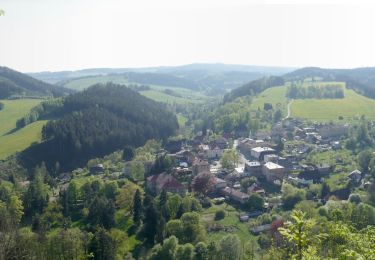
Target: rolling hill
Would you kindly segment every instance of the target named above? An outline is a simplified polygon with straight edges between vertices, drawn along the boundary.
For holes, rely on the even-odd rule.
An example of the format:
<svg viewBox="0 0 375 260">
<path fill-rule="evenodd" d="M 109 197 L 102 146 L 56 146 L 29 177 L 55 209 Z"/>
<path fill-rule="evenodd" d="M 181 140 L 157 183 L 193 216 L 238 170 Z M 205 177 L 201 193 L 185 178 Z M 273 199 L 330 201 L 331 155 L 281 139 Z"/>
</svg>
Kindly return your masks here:
<svg viewBox="0 0 375 260">
<path fill-rule="evenodd" d="M 126 145 L 137 147 L 143 145 L 147 140 L 152 139 L 164 140 L 174 133 L 178 126 L 177 118 L 174 114 L 168 111 L 163 104 L 153 101 L 126 87 L 109 83 L 105 85 L 95 85 L 84 91 L 68 96 L 65 100 L 58 119 L 49 121 L 43 129 L 43 142 L 32 146 L 21 153 L 20 159 L 26 168 L 32 168 L 44 161 L 49 167 L 53 167 L 57 161 L 65 170 L 84 165 L 90 158 L 103 156 L 116 150 L 123 149 Z"/>
<path fill-rule="evenodd" d="M 268 75 L 280 75 L 292 71 L 292 68 L 271 67 L 222 64 L 192 64 L 180 66 L 139 68 L 121 68 L 117 69 L 103 68 L 81 70 L 77 71 L 49 72 L 31 73 L 30 75 L 44 81 L 61 85 L 75 89 L 81 89 L 89 86 L 86 85 L 77 87 L 76 81 L 79 82 L 85 81 L 85 78 L 92 78 L 87 81 L 99 83 L 106 83 L 108 78 L 112 78 L 113 82 L 118 83 L 117 81 L 126 79 L 126 83 L 132 83 L 186 88 L 191 90 L 204 92 L 211 96 L 215 96 L 224 94 L 229 90 L 240 86 L 248 82 L 262 77 Z"/>
<path fill-rule="evenodd" d="M 56 97 L 63 96 L 69 93 L 72 93 L 73 91 L 68 89 L 52 85 L 36 79 L 29 76 L 6 67 L 0 67 L 0 98 L 3 99 L 9 98 L 15 96 L 32 96 L 41 97 L 52 96 Z"/>
</svg>

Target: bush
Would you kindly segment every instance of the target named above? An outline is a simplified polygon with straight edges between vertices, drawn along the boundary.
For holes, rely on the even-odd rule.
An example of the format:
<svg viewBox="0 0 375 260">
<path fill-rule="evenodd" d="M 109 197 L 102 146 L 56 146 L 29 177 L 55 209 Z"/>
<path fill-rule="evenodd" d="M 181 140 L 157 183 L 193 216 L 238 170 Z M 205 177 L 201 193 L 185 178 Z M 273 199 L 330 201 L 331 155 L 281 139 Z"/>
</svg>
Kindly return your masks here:
<svg viewBox="0 0 375 260">
<path fill-rule="evenodd" d="M 358 204 L 362 202 L 361 197 L 359 194 L 351 194 L 349 197 L 349 201 L 352 203 Z"/>
<path fill-rule="evenodd" d="M 219 220 L 224 219 L 226 214 L 224 210 L 218 210 L 215 214 L 215 220 Z"/>
</svg>

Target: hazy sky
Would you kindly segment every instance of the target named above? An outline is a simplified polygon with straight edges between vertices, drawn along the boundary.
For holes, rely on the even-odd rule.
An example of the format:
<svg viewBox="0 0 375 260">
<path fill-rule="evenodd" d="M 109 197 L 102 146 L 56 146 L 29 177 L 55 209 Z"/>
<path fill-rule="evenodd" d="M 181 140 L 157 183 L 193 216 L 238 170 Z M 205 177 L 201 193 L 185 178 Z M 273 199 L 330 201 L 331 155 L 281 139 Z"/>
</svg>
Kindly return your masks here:
<svg viewBox="0 0 375 260">
<path fill-rule="evenodd" d="M 0 64 L 22 71 L 50 71 L 100 67 L 132 67 L 170 65 L 176 65 L 199 62 L 216 62 L 254 65 L 348 67 L 375 66 L 375 6 L 364 0 L 347 1 L 339 0 L 208 0 L 0 0 L 0 9 L 5 9 L 5 16 L 0 17 Z"/>
</svg>

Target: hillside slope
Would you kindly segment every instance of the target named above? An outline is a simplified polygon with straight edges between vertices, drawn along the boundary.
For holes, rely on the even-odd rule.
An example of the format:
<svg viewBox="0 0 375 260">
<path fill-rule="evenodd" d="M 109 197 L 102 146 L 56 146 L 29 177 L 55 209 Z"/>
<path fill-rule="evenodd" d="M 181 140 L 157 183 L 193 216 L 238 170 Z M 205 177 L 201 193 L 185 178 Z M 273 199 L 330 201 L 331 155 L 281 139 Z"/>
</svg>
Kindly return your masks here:
<svg viewBox="0 0 375 260">
<path fill-rule="evenodd" d="M 162 104 L 149 99 L 128 88 L 112 84 L 94 86 L 82 92 L 71 95 L 65 99 L 64 105 L 61 111 L 62 117 L 54 121 L 49 121 L 43 130 L 43 143 L 32 146 L 22 153 L 21 160 L 26 167 L 32 167 L 44 161 L 52 168 L 58 161 L 66 170 L 85 164 L 90 158 L 102 156 L 123 148 L 128 145 L 137 147 L 143 145 L 148 139 L 165 139 L 174 133 L 178 126 L 176 116 L 166 110 Z"/>
<path fill-rule="evenodd" d="M 19 96 L 53 96 L 58 97 L 72 92 L 73 91 L 64 88 L 55 86 L 36 79 L 29 76 L 6 67 L 0 67 L 0 99 L 8 98 L 14 95 Z"/>
<path fill-rule="evenodd" d="M 4 108 L 0 112 L 0 159 L 3 159 L 10 155 L 23 150 L 33 143 L 41 140 L 41 130 L 46 121 L 39 121 L 35 122 L 20 130 L 16 130 L 16 124 L 17 120 L 21 118 L 27 114 L 30 110 L 32 108 L 39 104 L 43 100 L 33 99 L 19 99 L 15 100 L 0 100 L 4 104 Z"/>
</svg>

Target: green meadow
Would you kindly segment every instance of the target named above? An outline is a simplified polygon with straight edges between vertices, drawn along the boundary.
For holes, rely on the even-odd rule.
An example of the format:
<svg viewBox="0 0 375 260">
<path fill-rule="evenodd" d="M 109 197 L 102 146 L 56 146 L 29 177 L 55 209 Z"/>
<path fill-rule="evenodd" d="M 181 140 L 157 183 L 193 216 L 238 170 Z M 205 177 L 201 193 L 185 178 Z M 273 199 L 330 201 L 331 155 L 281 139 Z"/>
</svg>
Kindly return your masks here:
<svg viewBox="0 0 375 260">
<path fill-rule="evenodd" d="M 0 100 L 4 105 L 4 109 L 0 111 L 0 159 L 3 159 L 10 155 L 14 154 L 16 152 L 21 151 L 26 148 L 33 143 L 41 140 L 41 130 L 44 125 L 47 121 L 38 121 L 31 124 L 19 130 L 15 131 L 17 119 L 18 120 L 29 112 L 31 108 L 39 104 L 43 100 L 33 99 L 19 99 L 17 100 Z"/>
</svg>

